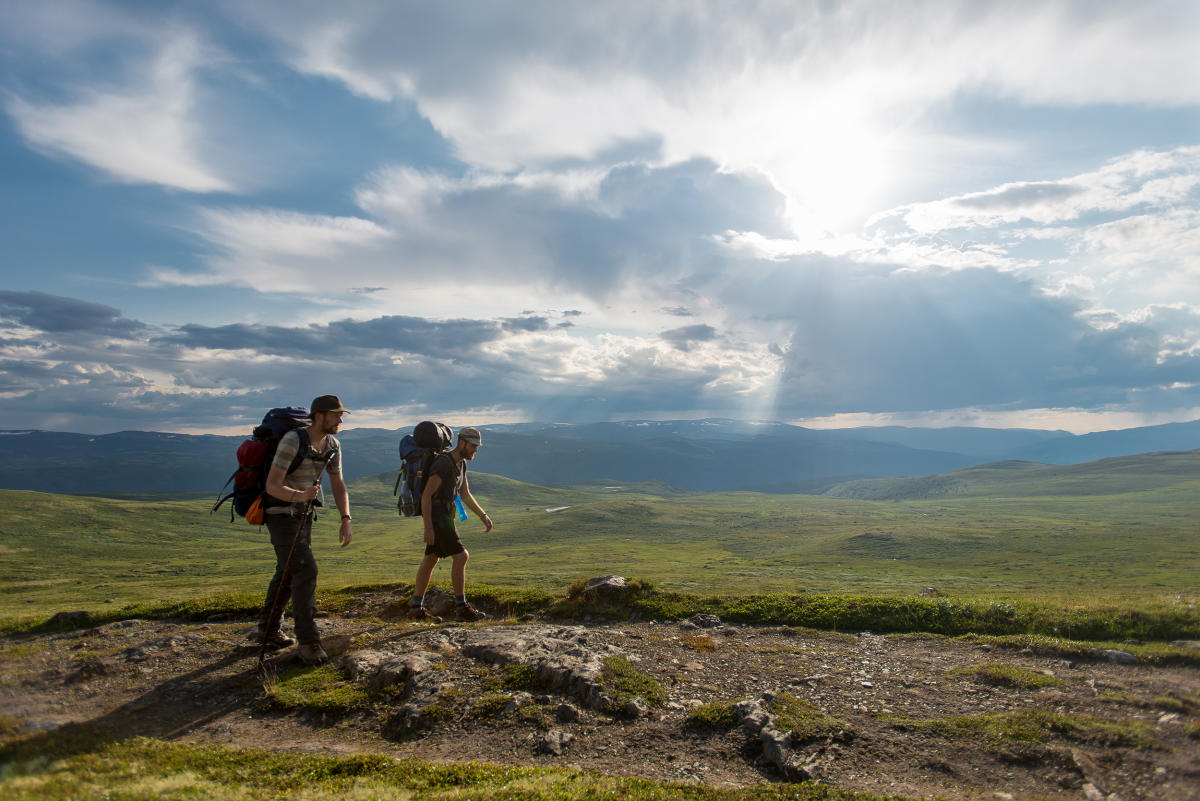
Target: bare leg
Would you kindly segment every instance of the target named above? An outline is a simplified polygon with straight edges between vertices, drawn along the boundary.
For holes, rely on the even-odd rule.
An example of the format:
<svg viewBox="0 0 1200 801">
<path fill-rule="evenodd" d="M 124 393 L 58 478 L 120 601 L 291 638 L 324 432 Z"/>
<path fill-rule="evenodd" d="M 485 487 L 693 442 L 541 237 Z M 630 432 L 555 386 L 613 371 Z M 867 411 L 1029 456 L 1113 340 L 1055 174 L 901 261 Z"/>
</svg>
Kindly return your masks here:
<svg viewBox="0 0 1200 801">
<path fill-rule="evenodd" d="M 469 558 L 469 554 L 465 549 L 463 551 L 453 556 L 451 575 L 454 594 L 457 596 L 461 596 L 465 594 L 465 575 L 466 565 Z"/>
<path fill-rule="evenodd" d="M 439 561 L 439 557 L 434 554 L 426 554 L 418 569 L 415 580 L 413 592 L 414 596 L 423 596 L 428 586 L 433 571 Z"/>
</svg>

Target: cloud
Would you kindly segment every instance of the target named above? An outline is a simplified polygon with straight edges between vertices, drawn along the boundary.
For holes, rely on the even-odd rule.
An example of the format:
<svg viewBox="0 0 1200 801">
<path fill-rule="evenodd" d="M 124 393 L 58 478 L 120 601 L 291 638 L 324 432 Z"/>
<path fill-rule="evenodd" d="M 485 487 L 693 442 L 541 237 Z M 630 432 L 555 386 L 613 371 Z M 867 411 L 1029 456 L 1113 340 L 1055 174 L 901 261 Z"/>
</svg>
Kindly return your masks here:
<svg viewBox="0 0 1200 801">
<path fill-rule="evenodd" d="M 672 286 L 718 251 L 711 235 L 727 229 L 755 226 L 777 236 L 785 232 L 782 197 L 759 173 L 731 173 L 704 159 L 659 167 L 637 164 L 562 174 L 520 172 L 512 175 L 473 172 L 460 177 L 402 167 L 379 170 L 356 193 L 363 217 L 335 217 L 266 209 L 208 209 L 190 227 L 211 245 L 206 272 L 189 272 L 160 267 L 151 272 L 151 283 L 192 286 L 234 282 L 267 293 L 349 293 L 355 285 L 388 287 L 369 298 L 381 308 L 419 309 L 426 316 L 460 317 L 464 308 L 500 316 L 525 307 L 533 290 L 564 303 L 609 303 L 634 287 L 636 296 L 661 299 L 677 291 Z"/>
<path fill-rule="evenodd" d="M 1164 152 L 1138 151 L 1114 160 L 1098 170 L 1057 181 L 1006 184 L 986 191 L 904 206 L 876 216 L 874 224 L 898 217 L 912 230 L 924 234 L 967 228 L 985 228 L 1022 223 L 1050 224 L 1078 221 L 1086 215 L 1128 212 L 1141 207 L 1169 205 L 1186 201 L 1200 184 L 1200 146 L 1187 146 Z"/>
<path fill-rule="evenodd" d="M 1173 393 L 1163 388 L 1200 379 L 1200 361 L 1194 354 L 1173 356 L 1171 340 L 1157 321 L 1121 321 L 1103 330 L 1088 324 L 1075 300 L 1045 295 L 1033 284 L 1009 273 L 977 269 L 953 271 L 892 271 L 863 267 L 852 269 L 811 260 L 781 265 L 759 276 L 742 291 L 787 344 L 776 409 L 781 419 L 886 409 L 895 412 L 976 407 L 1006 408 L 1085 407 L 1120 403 L 1138 405 L 1138 391 L 1187 398 L 1180 406 L 1193 406 L 1196 390 L 1178 386 Z"/>
<path fill-rule="evenodd" d="M 129 336 L 145 328 L 141 323 L 121 317 L 120 311 L 105 305 L 37 292 L 0 291 L 0 322 L 14 323 L 49 334 L 84 332 L 115 336 Z"/>
<path fill-rule="evenodd" d="M 156 184 L 172 188 L 201 193 L 234 191 L 233 184 L 214 172 L 201 158 L 199 122 L 193 117 L 194 73 L 207 57 L 199 41 L 185 33 L 167 36 L 152 61 L 124 86 L 109 89 L 81 88 L 70 102 L 33 101 L 17 94 L 10 94 L 5 107 L 24 138 L 34 147 L 53 155 L 64 156 L 92 166 L 123 182 Z"/>
<path fill-rule="evenodd" d="M 588 160 L 633 141 L 657 141 L 660 159 L 669 162 L 703 156 L 733 170 L 760 169 L 785 193 L 799 218 L 844 222 L 848 215 L 871 211 L 866 203 L 900 177 L 944 166 L 948 138 L 931 130 L 927 119 L 963 96 L 998 98 L 1022 104 L 1185 106 L 1200 101 L 1200 66 L 1192 53 L 1200 28 L 1200 14 L 1187 2 L 1113 3 L 912 2 L 885 6 L 866 0 L 746 8 L 717 1 L 682 4 L 614 2 L 584 8 L 549 2 L 493 3 L 463 11 L 455 7 L 365 6 L 354 16 L 320 3 L 226 4 L 227 13 L 271 37 L 294 69 L 340 82 L 352 91 L 378 101 L 412 100 L 467 164 L 498 172 L 540 168 L 572 158 Z M 967 135 L 976 153 L 992 147 L 986 131 Z"/>
<path fill-rule="evenodd" d="M 689 326 L 681 327 L 664 331 L 659 334 L 660 338 L 670 343 L 679 350 L 688 351 L 697 343 L 713 341 L 718 338 L 718 331 L 713 327 L 706 324 L 700 324 Z"/>
</svg>

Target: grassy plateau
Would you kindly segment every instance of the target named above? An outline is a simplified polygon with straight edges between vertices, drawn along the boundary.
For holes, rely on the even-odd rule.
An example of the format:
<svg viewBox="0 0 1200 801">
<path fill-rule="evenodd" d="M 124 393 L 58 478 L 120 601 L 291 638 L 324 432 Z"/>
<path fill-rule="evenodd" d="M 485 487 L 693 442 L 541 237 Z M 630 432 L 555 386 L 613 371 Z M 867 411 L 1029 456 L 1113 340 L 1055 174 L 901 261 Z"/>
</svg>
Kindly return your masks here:
<svg viewBox="0 0 1200 801">
<path fill-rule="evenodd" d="M 646 577 L 663 590 L 691 595 L 834 594 L 910 597 L 931 586 L 947 597 L 1006 602 L 1034 602 L 1069 608 L 1108 606 L 1137 610 L 1195 604 L 1200 556 L 1200 453 L 1176 454 L 1156 473 L 1142 456 L 1064 468 L 1029 469 L 978 469 L 937 477 L 970 485 L 954 494 L 920 493 L 903 486 L 903 500 L 744 493 L 685 495 L 660 486 L 549 488 L 474 473 L 472 487 L 497 524 L 490 534 L 474 519 L 458 524 L 471 555 L 468 578 L 496 586 L 559 590 L 579 577 L 607 574 Z M 221 512 L 211 516 L 203 501 L 136 501 L 0 490 L 0 618 L 10 621 L 40 619 L 67 609 L 111 610 L 134 604 L 180 601 L 223 594 L 255 596 L 263 592 L 273 562 L 267 532 Z M 355 542 L 346 549 L 337 545 L 336 515 L 321 515 L 313 530 L 323 590 L 350 585 L 409 582 L 423 552 L 419 519 L 397 517 L 389 474 L 351 482 Z M 842 485 L 853 494 L 890 493 L 900 478 Z M 443 566 L 434 579 L 448 579 Z"/>
</svg>

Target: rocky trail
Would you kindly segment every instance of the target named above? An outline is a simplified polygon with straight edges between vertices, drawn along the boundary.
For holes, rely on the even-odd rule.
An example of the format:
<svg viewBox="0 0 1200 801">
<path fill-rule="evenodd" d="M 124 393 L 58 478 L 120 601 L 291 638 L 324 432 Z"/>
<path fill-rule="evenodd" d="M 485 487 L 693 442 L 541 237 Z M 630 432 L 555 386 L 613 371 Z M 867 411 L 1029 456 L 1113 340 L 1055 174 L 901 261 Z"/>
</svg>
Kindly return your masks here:
<svg viewBox="0 0 1200 801">
<path fill-rule="evenodd" d="M 10 738 L 54 738 L 75 730 L 115 739 L 141 735 L 174 741 L 332 754 L 371 752 L 443 762 L 468 760 L 577 769 L 728 787 L 813 779 L 841 788 L 891 795 L 956 799 L 1200 799 L 1200 668 L 1135 664 L 1114 652 L 1076 661 L 957 639 L 919 635 L 883 636 L 729 624 L 706 615 L 683 621 L 566 624 L 537 620 L 417 626 L 402 619 L 405 598 L 368 592 L 342 613 L 318 621 L 332 664 L 322 669 L 300 668 L 291 649 L 270 656 L 267 688 L 255 672 L 258 649 L 247 637 L 250 621 L 185 622 L 126 620 L 91 629 L 0 639 L 0 732 Z"/>
</svg>

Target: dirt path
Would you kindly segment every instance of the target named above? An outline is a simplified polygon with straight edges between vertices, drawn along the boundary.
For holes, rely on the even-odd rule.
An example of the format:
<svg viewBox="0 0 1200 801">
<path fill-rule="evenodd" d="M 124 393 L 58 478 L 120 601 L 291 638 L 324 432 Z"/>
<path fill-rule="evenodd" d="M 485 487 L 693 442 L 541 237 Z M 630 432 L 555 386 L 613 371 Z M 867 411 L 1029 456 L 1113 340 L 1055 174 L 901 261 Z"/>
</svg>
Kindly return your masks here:
<svg viewBox="0 0 1200 801">
<path fill-rule="evenodd" d="M 665 702 L 637 718 L 609 714 L 549 691 L 533 692 L 515 710 L 482 712 L 477 699 L 496 691 L 499 668 L 463 654 L 441 626 L 424 628 L 340 616 L 319 621 L 327 641 L 349 640 L 349 650 L 423 651 L 436 656 L 437 702 L 416 728 L 394 726 L 403 697 L 343 715 L 269 707 L 254 672 L 257 650 L 246 641 L 247 622 L 193 624 L 155 621 L 125 621 L 86 631 L 0 639 L 0 729 L 31 737 L 75 724 L 113 738 L 143 735 L 169 740 L 338 754 L 373 752 L 432 760 L 577 767 L 601 772 L 724 786 L 745 786 L 782 780 L 757 739 L 736 726 L 687 726 L 687 717 L 698 704 L 734 701 L 775 693 L 802 700 L 823 714 L 824 725 L 812 740 L 794 735 L 793 750 L 812 775 L 833 786 L 879 793 L 964 799 L 1047 798 L 1200 799 L 1200 669 L 1069 661 L 933 637 L 798 633 L 785 629 L 730 625 L 689 631 L 662 621 L 588 627 L 587 638 L 662 683 Z M 564 733 L 560 756 L 545 752 L 549 730 Z"/>
</svg>

